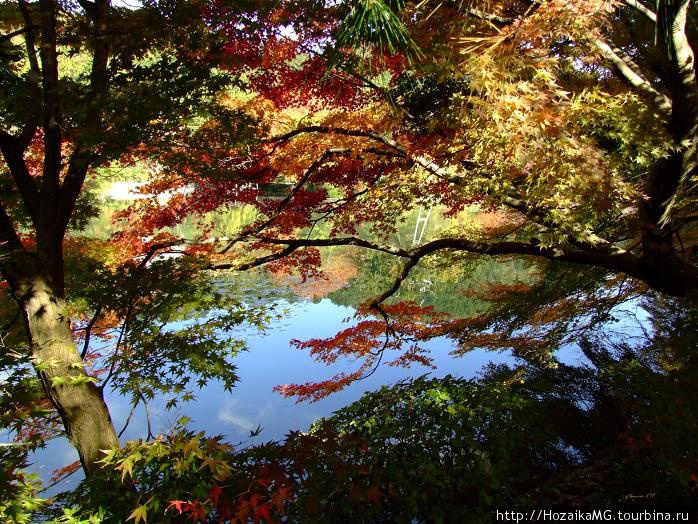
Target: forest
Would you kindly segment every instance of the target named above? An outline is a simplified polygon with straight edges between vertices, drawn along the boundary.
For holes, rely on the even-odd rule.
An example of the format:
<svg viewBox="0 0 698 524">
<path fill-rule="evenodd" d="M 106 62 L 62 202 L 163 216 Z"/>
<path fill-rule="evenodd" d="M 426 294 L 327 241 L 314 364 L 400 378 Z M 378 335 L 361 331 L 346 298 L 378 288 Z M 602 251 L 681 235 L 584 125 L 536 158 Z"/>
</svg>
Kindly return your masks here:
<svg viewBox="0 0 698 524">
<path fill-rule="evenodd" d="M 502 512 L 682 509 L 686 519 L 698 510 L 698 84 L 694 47 L 698 47 L 698 3 L 687 0 L 0 0 L 0 523 L 101 523 L 402 522 L 406 523 L 497 522 Z"/>
</svg>

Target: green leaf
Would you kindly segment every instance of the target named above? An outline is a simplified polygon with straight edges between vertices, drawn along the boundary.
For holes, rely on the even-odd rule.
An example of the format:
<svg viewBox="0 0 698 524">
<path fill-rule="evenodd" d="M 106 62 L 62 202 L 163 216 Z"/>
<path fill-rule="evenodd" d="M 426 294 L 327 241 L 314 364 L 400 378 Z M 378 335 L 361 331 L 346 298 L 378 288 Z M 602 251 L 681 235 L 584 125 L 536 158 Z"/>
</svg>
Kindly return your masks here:
<svg viewBox="0 0 698 524">
<path fill-rule="evenodd" d="M 55 376 L 51 378 L 51 381 L 52 387 L 56 387 L 64 385 L 68 382 L 67 378 L 62 376 Z"/>
</svg>

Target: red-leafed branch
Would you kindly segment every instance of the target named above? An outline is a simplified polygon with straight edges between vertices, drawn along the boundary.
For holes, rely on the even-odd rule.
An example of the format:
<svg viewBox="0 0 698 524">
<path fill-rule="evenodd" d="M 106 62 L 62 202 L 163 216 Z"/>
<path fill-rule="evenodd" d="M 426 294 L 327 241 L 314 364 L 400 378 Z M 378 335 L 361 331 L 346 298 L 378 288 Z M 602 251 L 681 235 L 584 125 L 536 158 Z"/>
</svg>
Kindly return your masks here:
<svg viewBox="0 0 698 524">
<path fill-rule="evenodd" d="M 347 136 L 364 137 L 382 144 L 390 148 L 397 157 L 405 159 L 414 165 L 418 165 L 426 171 L 435 176 L 448 182 L 458 184 L 462 183 L 462 178 L 446 174 L 444 169 L 433 161 L 422 157 L 409 155 L 406 148 L 391 138 L 372 131 L 325 126 L 306 126 L 268 139 L 267 142 L 280 142 L 289 140 L 298 135 L 308 133 L 335 134 Z M 547 227 L 559 227 L 556 223 L 541 210 L 532 208 L 519 196 L 505 196 L 498 197 L 502 205 L 520 211 L 533 221 Z M 602 246 L 607 249 L 616 249 L 611 242 L 596 235 L 590 234 L 583 241 L 572 237 L 568 239 L 572 244 L 582 247 Z M 389 154 L 389 152 L 382 151 L 383 154 Z"/>
<path fill-rule="evenodd" d="M 298 193 L 306 184 L 312 175 L 320 167 L 331 157 L 348 153 L 352 150 L 344 148 L 342 149 L 336 148 L 334 149 L 329 149 L 310 165 L 291 190 L 278 204 L 274 213 L 268 218 L 260 224 L 256 226 L 250 231 L 248 231 L 239 236 L 238 239 L 243 238 L 249 235 L 254 235 L 258 234 L 273 224 L 279 217 L 288 205 Z M 236 244 L 238 240 L 234 239 L 229 242 L 227 246 L 220 251 L 221 255 L 228 251 Z"/>
<path fill-rule="evenodd" d="M 265 143 L 274 143 L 287 141 L 298 135 L 312 133 L 334 134 L 355 137 L 365 137 L 380 143 L 402 156 L 407 156 L 407 152 L 405 148 L 393 140 L 376 132 L 363 130 L 350 129 L 339 127 L 314 125 L 301 127 L 283 134 L 271 137 L 263 141 Z"/>
</svg>

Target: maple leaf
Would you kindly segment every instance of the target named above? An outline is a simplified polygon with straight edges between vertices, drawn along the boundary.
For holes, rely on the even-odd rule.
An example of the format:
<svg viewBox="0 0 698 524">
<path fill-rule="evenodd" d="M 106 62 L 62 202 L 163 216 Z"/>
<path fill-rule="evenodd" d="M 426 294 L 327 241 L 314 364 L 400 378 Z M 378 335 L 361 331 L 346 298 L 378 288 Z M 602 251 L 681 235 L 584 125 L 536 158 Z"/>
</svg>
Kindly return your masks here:
<svg viewBox="0 0 698 524">
<path fill-rule="evenodd" d="M 167 511 L 172 508 L 176 509 L 178 513 L 178 514 L 182 514 L 189 505 L 189 503 L 181 500 L 172 500 L 168 506 L 167 507 L 165 511 Z"/>
<path fill-rule="evenodd" d="M 218 506 L 221 496 L 223 493 L 223 491 L 221 487 L 217 485 L 214 485 L 209 492 L 209 497 L 215 506 Z"/>
<path fill-rule="evenodd" d="M 147 521 L 147 505 L 141 505 L 132 511 L 126 520 L 133 520 L 134 524 L 138 524 L 142 520 L 145 524 Z"/>
</svg>

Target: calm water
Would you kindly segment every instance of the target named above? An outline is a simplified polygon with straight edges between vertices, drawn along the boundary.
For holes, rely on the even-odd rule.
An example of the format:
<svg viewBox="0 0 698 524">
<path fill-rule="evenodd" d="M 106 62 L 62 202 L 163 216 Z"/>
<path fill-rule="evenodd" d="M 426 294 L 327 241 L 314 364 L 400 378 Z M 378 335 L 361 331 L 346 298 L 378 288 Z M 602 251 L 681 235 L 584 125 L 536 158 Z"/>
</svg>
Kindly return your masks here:
<svg viewBox="0 0 698 524">
<path fill-rule="evenodd" d="M 348 325 L 341 321 L 354 313 L 351 308 L 335 305 L 328 298 L 316 303 L 305 301 L 287 305 L 291 312 L 286 318 L 271 325 L 266 335 L 252 337 L 248 340 L 249 350 L 236 357 L 240 381 L 230 394 L 215 382 L 197 393 L 197 399 L 173 410 L 165 410 L 163 401 L 149 404 L 154 433 L 165 433 L 183 414 L 191 418 L 190 427 L 211 434 L 224 434 L 231 443 L 249 444 L 281 439 L 290 429 L 306 430 L 312 422 L 359 398 L 362 393 L 405 378 L 431 372 L 433 376 L 456 375 L 473 377 L 488 361 L 503 362 L 511 360 L 508 355 L 482 351 L 477 351 L 460 358 L 449 357 L 448 352 L 452 349 L 450 341 L 435 340 L 428 344 L 439 369 L 433 370 L 419 366 L 410 369 L 382 366 L 372 375 L 327 398 L 315 403 L 297 403 L 272 391 L 273 387 L 280 384 L 326 379 L 338 372 L 356 369 L 356 363 L 346 359 L 331 366 L 316 362 L 305 352 L 290 347 L 289 340 L 301 338 L 330 336 Z M 49 479 L 52 471 L 77 459 L 77 455 L 65 439 L 50 442 L 46 449 L 34 453 L 32 470 L 39 472 L 44 479 Z M 130 410 L 129 401 L 122 397 L 107 394 L 107 400 L 116 428 L 121 429 Z M 146 437 L 147 432 L 146 419 L 143 409 L 139 407 L 121 441 Z M 57 486 L 66 490 L 80 480 L 76 473 Z M 260 425 L 262 433 L 251 440 L 248 434 Z"/>
<path fill-rule="evenodd" d="M 349 359 L 340 360 L 331 366 L 316 362 L 305 352 L 291 347 L 290 340 L 331 336 L 351 324 L 356 306 L 386 289 L 392 281 L 397 267 L 395 259 L 381 254 L 353 249 L 333 248 L 322 253 L 328 281 L 303 283 L 299 278 L 258 273 L 227 277 L 240 280 L 240 287 L 253 287 L 274 293 L 280 308 L 289 311 L 282 319 L 272 322 L 265 334 L 244 332 L 249 350 L 238 355 L 235 360 L 240 381 L 232 393 L 224 391 L 220 384 L 212 383 L 197 393 L 196 399 L 171 410 L 164 409 L 165 399 L 149 403 L 153 433 L 166 433 L 181 416 L 190 417 L 190 428 L 226 436 L 229 442 L 243 446 L 281 438 L 291 430 L 306 430 L 312 422 L 358 399 L 363 393 L 400 380 L 429 373 L 433 376 L 454 375 L 473 378 L 488 362 L 510 362 L 513 358 L 508 354 L 477 350 L 457 359 L 448 354 L 454 348 L 452 340 L 434 339 L 428 345 L 437 367 L 436 371 L 417 365 L 409 369 L 382 366 L 371 376 L 317 403 L 298 403 L 273 392 L 274 385 L 324 380 L 341 371 L 347 372 L 357 369 L 357 363 Z M 482 289 L 489 283 L 509 283 L 526 281 L 532 277 L 524 262 L 512 260 L 501 262 L 490 259 L 481 262 L 442 266 L 425 264 L 416 268 L 400 290 L 396 300 L 411 300 L 460 317 L 478 314 L 486 306 L 461 291 Z M 46 448 L 33 454 L 31 468 L 47 480 L 52 471 L 76 460 L 77 454 L 65 439 L 51 441 Z M 416 217 L 408 215 L 390 240 L 397 245 L 410 246 L 417 235 L 424 241 L 452 224 L 433 212 L 423 232 L 415 229 Z M 123 427 L 131 407 L 128 399 L 108 393 L 106 397 L 117 431 Z M 141 404 L 135 413 L 121 440 L 144 438 L 147 434 L 146 417 Z M 219 217 L 221 234 L 229 233 L 251 219 L 244 210 Z M 107 235 L 109 228 L 107 217 L 92 225 L 91 235 Z M 48 492 L 52 493 L 75 485 L 81 479 L 79 471 Z M 262 427 L 260 435 L 251 439 L 249 431 Z M 472 215 L 458 220 L 474 220 Z M 191 231 L 176 231 L 184 236 Z"/>
</svg>

